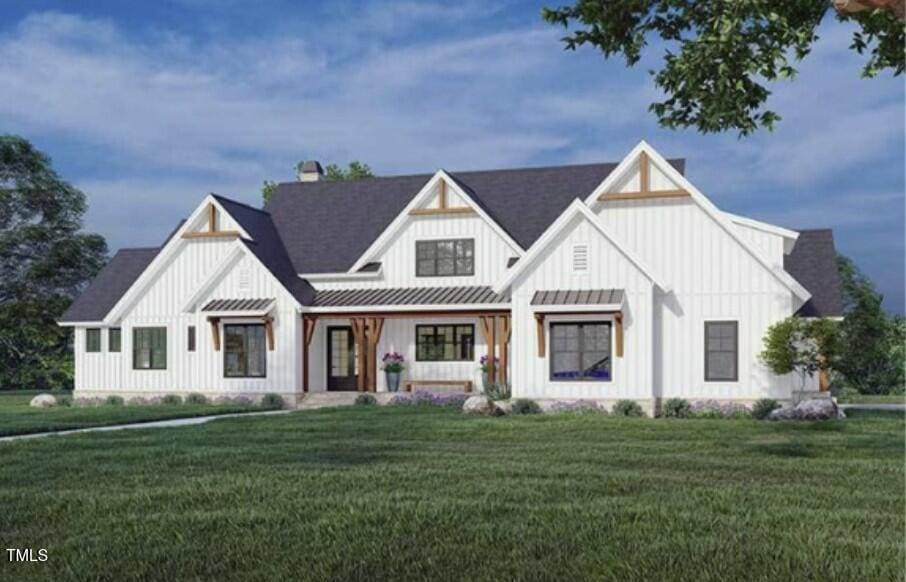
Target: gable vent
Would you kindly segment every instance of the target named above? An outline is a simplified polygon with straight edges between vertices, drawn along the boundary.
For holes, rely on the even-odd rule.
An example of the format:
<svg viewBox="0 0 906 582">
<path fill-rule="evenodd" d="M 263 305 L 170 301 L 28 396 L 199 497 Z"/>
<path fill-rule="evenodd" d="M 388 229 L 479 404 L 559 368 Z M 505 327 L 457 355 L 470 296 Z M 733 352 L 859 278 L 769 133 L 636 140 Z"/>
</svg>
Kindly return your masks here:
<svg viewBox="0 0 906 582">
<path fill-rule="evenodd" d="M 248 289 L 250 286 L 250 272 L 248 268 L 241 268 L 238 273 L 238 285 L 240 289 Z"/>
<path fill-rule="evenodd" d="M 589 248 L 587 244 L 578 244 L 573 246 L 572 251 L 572 269 L 573 273 L 584 273 L 588 272 L 589 262 Z"/>
</svg>

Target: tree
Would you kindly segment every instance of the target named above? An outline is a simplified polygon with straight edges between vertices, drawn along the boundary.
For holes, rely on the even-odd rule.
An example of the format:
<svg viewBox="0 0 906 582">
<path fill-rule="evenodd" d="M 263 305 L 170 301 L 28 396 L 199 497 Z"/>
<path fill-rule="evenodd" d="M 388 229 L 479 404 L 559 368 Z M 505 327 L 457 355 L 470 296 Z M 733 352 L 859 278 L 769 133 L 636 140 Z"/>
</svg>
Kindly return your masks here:
<svg viewBox="0 0 906 582">
<path fill-rule="evenodd" d="M 902 386 L 904 374 L 904 361 L 900 353 L 904 339 L 902 322 L 888 316 L 882 308 L 883 296 L 877 292 L 871 280 L 847 257 L 840 255 L 838 259 L 838 269 L 840 274 L 844 301 L 844 319 L 841 325 L 841 333 L 844 340 L 838 368 L 846 384 L 865 394 L 878 394 L 887 393 Z"/>
<path fill-rule="evenodd" d="M 324 170 L 324 180 L 329 181 L 335 181 L 354 180 L 375 177 L 369 165 L 356 160 L 351 161 L 346 169 L 334 163 L 328 164 Z M 262 187 L 261 193 L 265 203 L 268 202 L 276 189 L 277 183 L 273 181 L 265 180 Z M 302 161 L 297 164 L 295 169 L 297 173 L 301 171 Z"/>
<path fill-rule="evenodd" d="M 607 59 L 620 53 L 629 67 L 637 64 L 650 41 L 659 39 L 666 45 L 663 66 L 657 71 L 651 71 L 656 86 L 666 94 L 665 100 L 651 104 L 649 108 L 666 128 L 695 127 L 702 133 L 738 130 L 743 136 L 760 127 L 772 129 L 781 116 L 765 107 L 771 92 L 766 85 L 777 80 L 792 79 L 797 72 L 792 63 L 803 60 L 818 37 L 815 31 L 832 7 L 828 0 L 793 0 L 789 1 L 743 0 L 705 2 L 696 0 L 577 0 L 574 5 L 553 9 L 544 7 L 542 15 L 547 22 L 568 28 L 573 24 L 578 27 L 562 39 L 569 51 L 587 44 L 599 49 Z M 868 54 L 862 76 L 873 77 L 885 70 L 892 70 L 895 76 L 904 72 L 904 45 L 903 0 L 859 0 L 861 4 L 845 0 L 837 0 L 846 7 L 837 11 L 837 19 L 858 23 L 851 47 L 860 54 Z M 877 4 L 872 10 L 850 11 Z"/>
<path fill-rule="evenodd" d="M 828 370 L 836 365 L 840 348 L 839 334 L 837 322 L 826 319 L 805 319 L 793 316 L 776 323 L 769 327 L 763 339 L 764 348 L 760 355 L 761 359 L 774 374 L 783 375 L 796 372 L 801 378 L 800 391 L 804 389 L 806 380 L 821 370 Z"/>
<path fill-rule="evenodd" d="M 105 263 L 107 248 L 103 236 L 81 232 L 83 215 L 86 209 L 85 195 L 65 181 L 53 170 L 50 159 L 20 136 L 2 135 L 0 139 L 0 283 L 0 389 L 23 388 L 61 388 L 72 381 L 72 364 L 68 333 L 56 325 L 56 320 Z"/>
</svg>

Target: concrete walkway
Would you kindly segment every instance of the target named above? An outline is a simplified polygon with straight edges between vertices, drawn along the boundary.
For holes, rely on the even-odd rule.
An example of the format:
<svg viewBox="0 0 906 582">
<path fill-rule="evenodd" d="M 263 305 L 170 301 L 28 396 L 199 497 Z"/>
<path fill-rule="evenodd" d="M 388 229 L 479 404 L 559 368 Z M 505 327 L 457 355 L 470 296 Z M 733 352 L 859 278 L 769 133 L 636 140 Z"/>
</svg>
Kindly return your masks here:
<svg viewBox="0 0 906 582">
<path fill-rule="evenodd" d="M 0 437 L 0 443 L 53 436 L 61 436 L 74 434 L 135 429 L 158 428 L 176 427 L 198 425 L 224 418 L 259 416 L 286 414 L 294 410 L 271 410 L 258 412 L 234 413 L 184 418 L 145 422 L 104 426 L 26 434 Z"/>
<path fill-rule="evenodd" d="M 848 410 L 884 411 L 897 411 L 906 412 L 906 404 L 839 404 L 838 406 L 845 411 Z"/>
</svg>

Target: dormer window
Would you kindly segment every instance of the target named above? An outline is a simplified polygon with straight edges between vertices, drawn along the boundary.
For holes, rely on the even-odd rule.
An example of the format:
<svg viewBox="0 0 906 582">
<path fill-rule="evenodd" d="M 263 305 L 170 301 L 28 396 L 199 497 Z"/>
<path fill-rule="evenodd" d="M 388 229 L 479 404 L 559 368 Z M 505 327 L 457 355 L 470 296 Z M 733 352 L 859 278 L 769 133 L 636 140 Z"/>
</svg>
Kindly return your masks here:
<svg viewBox="0 0 906 582">
<path fill-rule="evenodd" d="M 421 277 L 448 276 L 469 276 L 474 275 L 474 239 L 456 239 L 452 240 L 416 241 L 416 276 Z"/>
<path fill-rule="evenodd" d="M 589 248 L 587 244 L 577 244 L 572 247 L 572 272 L 575 274 L 584 274 L 588 272 L 589 264 Z"/>
</svg>

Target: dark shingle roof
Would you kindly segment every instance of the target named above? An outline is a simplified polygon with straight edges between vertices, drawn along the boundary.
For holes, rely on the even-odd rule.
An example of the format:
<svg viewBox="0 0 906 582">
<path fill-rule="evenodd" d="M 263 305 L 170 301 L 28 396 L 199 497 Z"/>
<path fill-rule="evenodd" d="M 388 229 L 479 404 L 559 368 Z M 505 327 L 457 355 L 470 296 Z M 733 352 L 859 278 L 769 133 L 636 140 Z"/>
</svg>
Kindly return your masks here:
<svg viewBox="0 0 906 582">
<path fill-rule="evenodd" d="M 314 305 L 320 307 L 350 307 L 384 305 L 440 305 L 505 303 L 509 301 L 508 295 L 498 295 L 488 286 L 464 286 L 462 287 L 432 287 L 410 288 L 321 290 L 316 292 Z"/>
<path fill-rule="evenodd" d="M 70 306 L 58 321 L 62 322 L 94 322 L 101 321 L 159 252 L 159 248 L 126 248 L 118 251 L 91 283 Z"/>
<path fill-rule="evenodd" d="M 279 184 L 265 208 L 270 214 L 298 273 L 342 272 L 348 270 L 434 174 L 414 175 L 332 182 L 295 182 Z M 587 164 L 567 166 L 448 173 L 524 250 L 528 248 L 574 199 L 587 197 L 618 164 Z M 684 172 L 684 159 L 669 161 L 680 172 Z"/>
<path fill-rule="evenodd" d="M 831 229 L 818 229 L 816 230 L 802 230 L 791 253 L 784 257 L 784 269 L 812 294 L 812 298 L 801 307 L 796 314 L 807 317 L 831 317 L 843 315 L 843 305 L 841 285 L 836 259 L 837 255 Z"/>
</svg>

